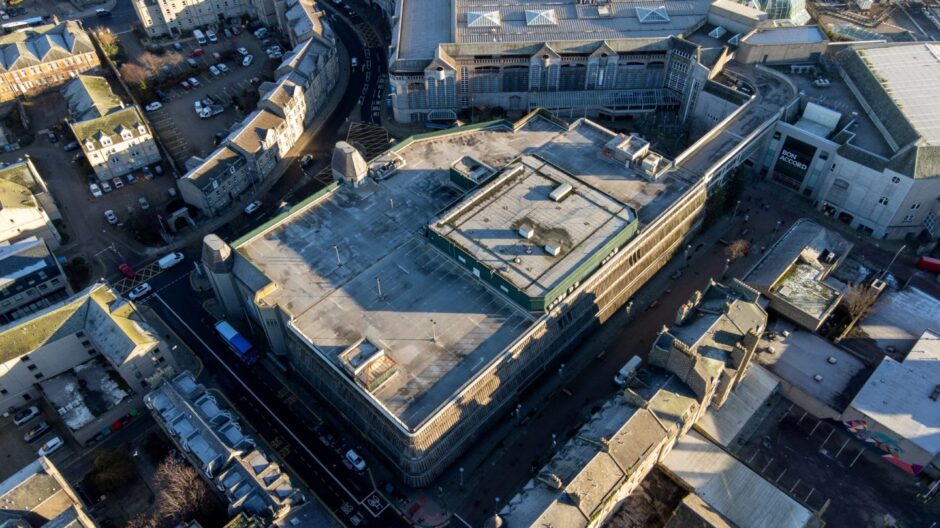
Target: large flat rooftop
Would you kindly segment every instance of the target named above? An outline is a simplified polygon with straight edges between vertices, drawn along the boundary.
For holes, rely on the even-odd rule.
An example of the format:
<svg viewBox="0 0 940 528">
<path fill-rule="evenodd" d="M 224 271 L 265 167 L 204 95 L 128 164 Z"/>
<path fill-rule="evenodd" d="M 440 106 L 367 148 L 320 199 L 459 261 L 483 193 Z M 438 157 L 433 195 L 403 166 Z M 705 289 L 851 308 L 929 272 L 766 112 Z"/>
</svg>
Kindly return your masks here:
<svg viewBox="0 0 940 528">
<path fill-rule="evenodd" d="M 397 173 L 380 181 L 369 178 L 357 188 L 345 184 L 237 244 L 235 272 L 243 282 L 260 292 L 259 303 L 278 306 L 290 317 L 292 328 L 338 369 L 350 369 L 349 350 L 365 340 L 382 352 L 381 366 L 385 376 L 362 376 L 376 385 L 359 384 L 407 428 L 416 428 L 533 325 L 535 316 L 489 288 L 457 262 L 429 244 L 422 233 L 437 215 L 456 204 L 463 194 L 450 180 L 450 164 L 467 155 L 500 171 L 527 153 L 552 161 L 557 168 L 544 167 L 545 172 L 579 186 L 584 192 L 568 197 L 605 204 L 589 215 L 594 220 L 622 224 L 630 215 L 624 203 L 649 220 L 679 198 L 690 182 L 668 175 L 657 183 L 646 182 L 631 170 L 602 158 L 599 153 L 615 133 L 583 119 L 569 127 L 537 114 L 515 129 L 504 121 L 477 129 L 447 131 L 407 140 L 375 162 L 394 156 L 404 162 Z M 565 217 L 557 218 L 582 239 L 591 240 L 594 235 L 583 226 L 568 226 Z M 584 201 L 584 207 L 597 208 L 597 203 Z"/>
<path fill-rule="evenodd" d="M 432 230 L 495 272 L 531 297 L 545 296 L 611 242 L 616 242 L 635 221 L 635 213 L 621 202 L 587 185 L 537 157 L 526 155 L 506 169 L 502 175 L 470 196 L 431 225 Z M 549 254 L 551 249 L 558 250 L 558 255 Z M 557 200 L 551 196 L 558 191 Z"/>
<path fill-rule="evenodd" d="M 553 41 L 605 40 L 659 38 L 682 34 L 698 25 L 707 15 L 711 4 L 711 0 L 671 0 L 652 4 L 642 0 L 613 0 L 603 3 L 582 3 L 575 0 L 509 0 L 495 3 L 490 0 L 401 0 L 401 23 L 398 41 L 398 58 L 404 60 L 431 60 L 439 44 L 451 43 L 464 44 L 493 44 L 497 45 Z"/>
</svg>

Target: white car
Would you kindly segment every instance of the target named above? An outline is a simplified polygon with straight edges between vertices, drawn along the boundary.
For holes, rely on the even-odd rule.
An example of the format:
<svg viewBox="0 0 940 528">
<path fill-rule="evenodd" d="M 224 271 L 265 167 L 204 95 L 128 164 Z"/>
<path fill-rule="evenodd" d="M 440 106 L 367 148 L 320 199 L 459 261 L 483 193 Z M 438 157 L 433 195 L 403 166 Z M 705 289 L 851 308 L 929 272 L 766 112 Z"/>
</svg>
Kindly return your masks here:
<svg viewBox="0 0 940 528">
<path fill-rule="evenodd" d="M 213 31 L 209 30 L 207 30 L 206 35 L 209 41 L 214 43 L 218 41 L 217 35 Z"/>
<path fill-rule="evenodd" d="M 119 221 L 118 218 L 114 212 L 115 211 L 108 209 L 110 210 L 106 210 L 104 214 L 106 219 L 108 223 L 112 225 L 116 225 Z"/>
<path fill-rule="evenodd" d="M 247 205 L 244 209 L 244 213 L 248 215 L 252 214 L 256 211 L 261 207 L 262 203 L 261 201 L 253 201 Z"/>
<path fill-rule="evenodd" d="M 249 54 L 248 50 L 247 49 L 243 47 L 239 47 L 238 49 L 237 47 L 237 52 L 243 56 L 248 56 Z"/>
<path fill-rule="evenodd" d="M 223 73 L 228 73 L 230 70 L 227 65 L 223 63 L 220 63 L 216 65 L 217 69 Z"/>
<path fill-rule="evenodd" d="M 194 109 L 197 114 L 201 113 L 201 112 L 203 108 L 203 104 L 201 100 L 197 100 L 195 101 L 194 102 Z"/>
<path fill-rule="evenodd" d="M 101 181 L 100 184 L 101 189 L 106 193 L 110 193 L 113 190 L 111 185 L 110 185 L 108 181 Z"/>
<path fill-rule="evenodd" d="M 119 177 L 115 177 L 112 181 L 112 183 L 115 189 L 119 189 L 123 188 L 125 184 L 124 184 L 123 180 Z"/>
<path fill-rule="evenodd" d="M 253 61 L 253 55 L 248 55 L 244 57 L 242 61 L 242 65 L 246 67 L 251 65 Z"/>
<path fill-rule="evenodd" d="M 364 471 L 367 467 L 366 463 L 354 450 L 350 449 L 345 455 L 347 460 L 358 471 Z"/>
<path fill-rule="evenodd" d="M 128 298 L 131 300 L 136 300 L 141 298 L 151 292 L 152 290 L 151 286 L 146 282 L 139 285 L 133 289 L 128 293 Z"/>
<path fill-rule="evenodd" d="M 221 72 L 220 71 L 215 65 L 209 67 L 209 69 L 210 73 L 214 76 L 219 76 Z"/>
<path fill-rule="evenodd" d="M 39 415 L 40 412 L 37 406 L 31 406 L 21 411 L 14 416 L 14 425 L 20 426 L 28 422 Z"/>
<path fill-rule="evenodd" d="M 99 186 L 95 183 L 90 183 L 89 186 L 90 191 L 94 198 L 99 198 L 103 195 L 101 190 Z"/>
<path fill-rule="evenodd" d="M 269 58 L 274 59 L 278 59 L 282 57 L 283 53 L 279 51 L 275 51 L 277 52 L 268 53 Z"/>
<path fill-rule="evenodd" d="M 145 106 L 145 111 L 150 112 L 158 110 L 162 108 L 162 103 L 158 102 L 159 101 L 155 101 L 150 103 Z"/>
<path fill-rule="evenodd" d="M 56 436 L 51 439 L 44 444 L 38 451 L 38 455 L 42 457 L 46 457 L 59 449 L 64 445 L 64 441 L 60 437 Z"/>
<path fill-rule="evenodd" d="M 189 83 L 192 87 L 196 87 L 200 86 L 200 85 L 199 81 L 196 78 L 192 77 L 191 77 L 187 79 Z"/>
</svg>

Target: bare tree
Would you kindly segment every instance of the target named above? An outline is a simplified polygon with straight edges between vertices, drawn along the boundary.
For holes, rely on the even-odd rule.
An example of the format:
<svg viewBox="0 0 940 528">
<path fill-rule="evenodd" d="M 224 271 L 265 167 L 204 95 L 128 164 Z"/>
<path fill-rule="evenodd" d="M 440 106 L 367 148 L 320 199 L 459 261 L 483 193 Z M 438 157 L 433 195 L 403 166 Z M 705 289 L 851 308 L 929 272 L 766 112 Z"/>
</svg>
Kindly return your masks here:
<svg viewBox="0 0 940 528">
<path fill-rule="evenodd" d="M 148 78 L 148 72 L 142 67 L 135 63 L 128 62 L 121 65 L 119 72 L 124 81 L 129 84 L 139 84 L 146 81 Z"/>
<path fill-rule="evenodd" d="M 119 38 L 110 29 L 100 26 L 94 29 L 94 33 L 100 44 L 105 54 L 112 58 L 118 54 L 119 50 Z"/>
<path fill-rule="evenodd" d="M 852 329 L 860 318 L 863 317 L 868 310 L 874 303 L 879 293 L 874 289 L 862 284 L 858 284 L 850 287 L 846 290 L 842 300 L 843 305 L 851 317 L 851 320 L 836 339 L 837 342 L 842 340 Z"/>
<path fill-rule="evenodd" d="M 747 255 L 750 250 L 750 243 L 744 239 L 738 239 L 728 245 L 725 251 L 728 259 L 732 261 L 739 259 Z"/>
<path fill-rule="evenodd" d="M 197 471 L 190 465 L 170 457 L 164 460 L 157 468 L 154 474 L 154 481 L 159 491 L 159 495 L 157 499 L 157 516 L 162 520 L 167 520 L 173 522 L 179 522 L 195 517 L 197 513 L 206 509 L 210 499 L 206 485 L 201 479 Z"/>
</svg>

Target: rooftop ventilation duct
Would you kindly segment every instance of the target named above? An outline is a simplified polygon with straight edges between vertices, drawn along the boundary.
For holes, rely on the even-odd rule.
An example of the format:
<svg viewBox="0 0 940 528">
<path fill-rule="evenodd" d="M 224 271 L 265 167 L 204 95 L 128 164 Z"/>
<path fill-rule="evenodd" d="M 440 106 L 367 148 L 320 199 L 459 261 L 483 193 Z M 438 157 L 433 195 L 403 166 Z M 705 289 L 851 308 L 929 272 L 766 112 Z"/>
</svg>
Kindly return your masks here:
<svg viewBox="0 0 940 528">
<path fill-rule="evenodd" d="M 552 201 L 556 202 L 560 202 L 572 192 L 574 187 L 567 183 L 563 183 L 558 186 L 551 192 L 549 196 Z"/>
<path fill-rule="evenodd" d="M 530 226 L 522 226 L 518 228 L 518 232 L 519 236 L 529 241 L 534 235 L 534 229 Z"/>
<path fill-rule="evenodd" d="M 550 244 L 546 244 L 544 247 L 545 252 L 552 256 L 557 256 L 561 253 L 561 248 L 558 246 Z"/>
</svg>

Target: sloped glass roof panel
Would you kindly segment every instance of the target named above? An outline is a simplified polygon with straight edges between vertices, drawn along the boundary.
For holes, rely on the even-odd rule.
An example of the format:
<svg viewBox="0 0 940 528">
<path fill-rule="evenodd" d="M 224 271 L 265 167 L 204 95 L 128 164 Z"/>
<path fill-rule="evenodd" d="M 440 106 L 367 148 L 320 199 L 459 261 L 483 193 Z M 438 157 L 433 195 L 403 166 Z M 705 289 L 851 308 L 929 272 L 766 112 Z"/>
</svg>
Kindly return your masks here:
<svg viewBox="0 0 940 528">
<path fill-rule="evenodd" d="M 665 6 L 658 6 L 653 8 L 647 7 L 636 7 L 635 9 L 638 18 L 641 23 L 666 23 L 671 21 Z"/>
<path fill-rule="evenodd" d="M 539 10 L 526 10 L 525 13 L 527 26 L 538 26 L 557 25 L 558 23 L 557 17 L 554 9 L 541 9 Z"/>
<path fill-rule="evenodd" d="M 501 24 L 500 12 L 496 11 L 487 11 L 483 12 L 467 12 L 467 23 L 468 27 L 499 27 Z"/>
</svg>

